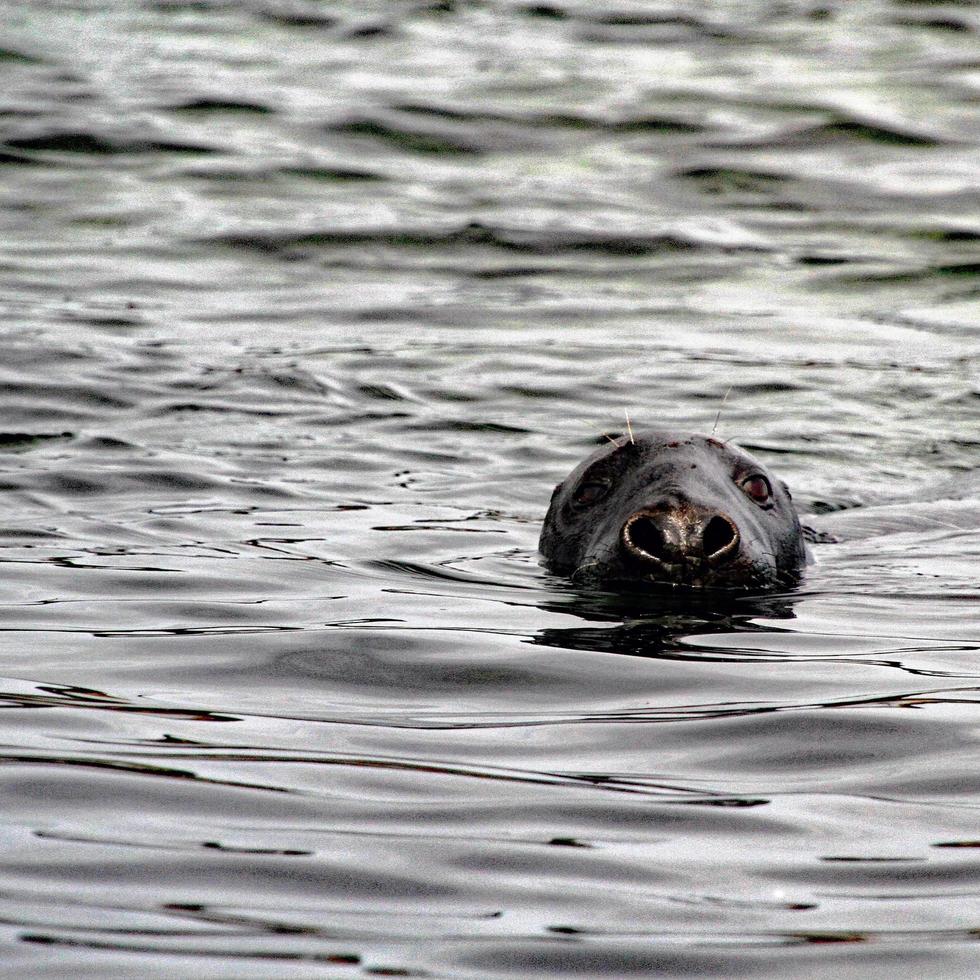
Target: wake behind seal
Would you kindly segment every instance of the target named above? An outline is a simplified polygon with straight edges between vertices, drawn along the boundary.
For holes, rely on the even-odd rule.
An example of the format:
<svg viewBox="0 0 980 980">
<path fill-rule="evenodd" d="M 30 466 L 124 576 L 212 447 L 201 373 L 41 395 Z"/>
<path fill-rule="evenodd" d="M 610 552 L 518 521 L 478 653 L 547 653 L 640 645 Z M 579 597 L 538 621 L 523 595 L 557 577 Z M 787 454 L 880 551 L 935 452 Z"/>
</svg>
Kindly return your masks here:
<svg viewBox="0 0 980 980">
<path fill-rule="evenodd" d="M 580 582 L 608 586 L 713 588 L 763 591 L 793 586 L 807 557 L 802 529 L 787 486 L 750 454 L 712 437 L 661 430 L 644 430 L 618 439 L 594 452 L 555 488 L 538 545 L 549 569 Z"/>
</svg>

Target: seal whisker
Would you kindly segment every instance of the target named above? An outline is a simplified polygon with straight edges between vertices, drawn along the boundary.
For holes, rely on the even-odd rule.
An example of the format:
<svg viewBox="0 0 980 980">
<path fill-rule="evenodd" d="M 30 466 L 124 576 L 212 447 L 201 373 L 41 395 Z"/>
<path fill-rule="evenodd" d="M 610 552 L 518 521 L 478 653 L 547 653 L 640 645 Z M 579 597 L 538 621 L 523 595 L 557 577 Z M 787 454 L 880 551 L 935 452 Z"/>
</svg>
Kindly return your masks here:
<svg viewBox="0 0 980 980">
<path fill-rule="evenodd" d="M 601 564 L 597 559 L 592 561 L 583 563 L 576 567 L 570 576 L 573 579 L 584 569 Z"/>
<path fill-rule="evenodd" d="M 724 395 L 711 431 L 711 435 L 714 436 L 723 409 L 733 387 L 734 386 L 730 384 Z"/>
<path fill-rule="evenodd" d="M 631 444 L 635 445 L 635 441 L 631 424 L 630 416 L 628 410 L 624 409 L 630 441 Z"/>
</svg>

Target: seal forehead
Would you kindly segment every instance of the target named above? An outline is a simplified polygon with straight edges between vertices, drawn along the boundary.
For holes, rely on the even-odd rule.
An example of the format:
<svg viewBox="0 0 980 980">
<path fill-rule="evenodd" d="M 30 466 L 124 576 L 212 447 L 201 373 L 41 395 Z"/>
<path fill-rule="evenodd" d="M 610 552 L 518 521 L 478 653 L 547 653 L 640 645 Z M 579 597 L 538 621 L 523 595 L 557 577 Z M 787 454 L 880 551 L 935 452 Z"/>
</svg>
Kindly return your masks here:
<svg viewBox="0 0 980 980">
<path fill-rule="evenodd" d="M 598 449 L 571 472 L 564 482 L 568 486 L 585 479 L 610 477 L 618 478 L 634 471 L 660 465 L 672 466 L 687 456 L 695 466 L 700 459 L 706 462 L 716 461 L 726 468 L 739 464 L 755 465 L 754 461 L 736 448 L 711 437 L 660 430 L 645 430 L 634 434 L 633 440 L 624 436 Z"/>
<path fill-rule="evenodd" d="M 690 434 L 677 434 L 652 432 L 637 439 L 637 445 L 644 449 L 643 458 L 648 461 L 655 458 L 674 459 L 680 456 L 702 457 L 730 465 L 760 465 L 751 456 L 732 444 L 723 442 L 713 437 Z"/>
</svg>

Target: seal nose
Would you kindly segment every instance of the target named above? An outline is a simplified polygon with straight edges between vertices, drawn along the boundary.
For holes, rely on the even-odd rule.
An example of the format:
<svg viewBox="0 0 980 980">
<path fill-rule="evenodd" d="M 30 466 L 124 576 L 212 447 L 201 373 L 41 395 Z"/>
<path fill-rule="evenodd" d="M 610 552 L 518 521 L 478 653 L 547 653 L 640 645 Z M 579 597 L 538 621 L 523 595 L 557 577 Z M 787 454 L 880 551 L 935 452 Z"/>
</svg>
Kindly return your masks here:
<svg viewBox="0 0 980 980">
<path fill-rule="evenodd" d="M 740 537 L 738 529 L 733 520 L 726 515 L 717 513 L 705 513 L 685 507 L 660 510 L 645 510 L 634 513 L 624 523 L 621 534 L 622 544 L 629 555 L 639 561 L 656 567 L 705 564 L 715 567 L 725 564 L 737 555 Z"/>
</svg>

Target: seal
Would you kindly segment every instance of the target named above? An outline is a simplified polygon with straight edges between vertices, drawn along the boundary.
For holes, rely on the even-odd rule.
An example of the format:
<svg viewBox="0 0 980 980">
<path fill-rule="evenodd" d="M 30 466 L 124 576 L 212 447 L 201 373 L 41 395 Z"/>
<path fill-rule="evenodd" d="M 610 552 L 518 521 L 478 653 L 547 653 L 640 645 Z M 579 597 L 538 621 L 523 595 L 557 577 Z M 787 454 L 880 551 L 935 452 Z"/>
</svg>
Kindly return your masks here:
<svg viewBox="0 0 980 980">
<path fill-rule="evenodd" d="M 645 430 L 619 438 L 588 457 L 555 487 L 538 544 L 548 569 L 583 583 L 640 587 L 687 587 L 765 591 L 794 585 L 808 557 L 804 536 L 788 487 L 748 453 L 712 437 L 659 430 Z"/>
</svg>

